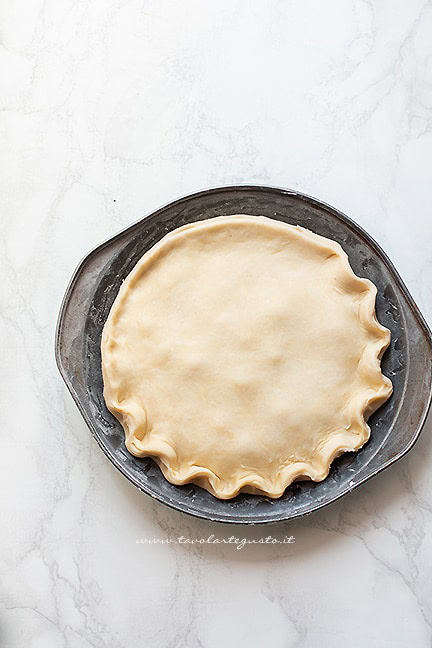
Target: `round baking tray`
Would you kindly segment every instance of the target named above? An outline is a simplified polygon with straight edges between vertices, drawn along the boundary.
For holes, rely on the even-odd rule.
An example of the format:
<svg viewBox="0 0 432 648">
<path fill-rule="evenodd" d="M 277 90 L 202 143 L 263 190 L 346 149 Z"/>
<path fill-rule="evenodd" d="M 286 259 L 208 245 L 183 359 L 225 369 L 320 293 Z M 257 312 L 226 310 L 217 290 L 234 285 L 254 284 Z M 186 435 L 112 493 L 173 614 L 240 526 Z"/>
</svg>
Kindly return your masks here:
<svg viewBox="0 0 432 648">
<path fill-rule="evenodd" d="M 432 365 L 432 338 L 424 319 L 390 260 L 376 242 L 360 227 L 339 211 L 313 198 L 293 191 L 263 186 L 233 186 L 211 189 L 190 195 L 166 205 L 103 243 L 88 254 L 78 266 L 69 284 L 59 314 L 55 346 L 57 363 L 61 374 L 92 434 L 111 462 L 139 489 L 168 506 L 195 516 L 215 521 L 245 524 L 270 523 L 292 519 L 315 511 L 336 500 L 395 462 L 411 449 L 421 432 L 431 401 Z M 358 453 L 346 453 L 333 462 L 329 476 L 321 483 L 305 481 L 292 484 L 281 498 L 274 500 L 264 496 L 241 494 L 231 500 L 219 500 L 196 485 L 175 486 L 169 483 L 151 458 L 138 459 L 125 450 L 123 429 L 104 405 L 101 368 L 100 339 L 105 321 L 122 282 L 142 255 L 168 232 L 184 224 L 223 215 L 240 214 L 262 215 L 288 223 L 302 226 L 340 243 L 347 253 L 354 272 L 361 277 L 367 277 L 378 287 L 377 314 L 380 322 L 392 331 L 391 345 L 382 359 L 382 370 L 393 382 L 394 394 L 369 420 L 372 435 L 369 441 Z"/>
</svg>

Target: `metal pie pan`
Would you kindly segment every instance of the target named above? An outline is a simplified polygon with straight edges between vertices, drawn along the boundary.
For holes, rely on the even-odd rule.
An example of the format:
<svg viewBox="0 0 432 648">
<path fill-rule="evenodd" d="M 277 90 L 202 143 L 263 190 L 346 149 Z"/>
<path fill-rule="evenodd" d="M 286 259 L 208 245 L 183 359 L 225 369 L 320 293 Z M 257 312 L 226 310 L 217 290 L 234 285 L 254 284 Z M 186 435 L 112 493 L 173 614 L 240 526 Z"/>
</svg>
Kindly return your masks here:
<svg viewBox="0 0 432 648">
<path fill-rule="evenodd" d="M 360 227 L 339 211 L 313 198 L 293 191 L 263 186 L 231 186 L 207 190 L 184 197 L 161 208 L 103 243 L 88 254 L 78 266 L 66 291 L 58 319 L 55 348 L 58 368 L 92 434 L 109 459 L 137 488 L 172 508 L 208 520 L 244 524 L 271 523 L 288 520 L 311 513 L 333 502 L 394 463 L 410 450 L 419 436 L 431 402 L 432 367 L 432 338 L 425 321 L 392 263 L 377 243 Z M 151 458 L 137 459 L 125 449 L 123 428 L 106 408 L 103 397 L 100 345 L 101 334 L 105 321 L 122 282 L 142 255 L 168 232 L 184 224 L 219 216 L 239 213 L 262 215 L 291 224 L 300 225 L 340 243 L 347 253 L 354 273 L 368 278 L 378 287 L 377 314 L 380 322 L 392 331 L 391 345 L 382 359 L 382 370 L 393 381 L 393 396 L 369 419 L 371 438 L 361 450 L 355 453 L 346 453 L 332 463 L 329 476 L 321 483 L 302 481 L 290 485 L 281 498 L 274 500 L 265 496 L 241 494 L 231 500 L 219 500 L 196 485 L 175 486 L 169 483 Z"/>
</svg>

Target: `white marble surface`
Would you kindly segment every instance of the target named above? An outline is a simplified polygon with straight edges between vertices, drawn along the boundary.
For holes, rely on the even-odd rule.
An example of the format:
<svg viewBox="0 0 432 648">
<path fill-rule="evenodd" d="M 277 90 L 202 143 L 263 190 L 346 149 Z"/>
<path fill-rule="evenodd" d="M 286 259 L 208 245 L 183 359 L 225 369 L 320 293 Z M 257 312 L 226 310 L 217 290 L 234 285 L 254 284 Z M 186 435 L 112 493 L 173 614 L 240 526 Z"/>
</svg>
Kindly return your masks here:
<svg viewBox="0 0 432 648">
<path fill-rule="evenodd" d="M 98 449 L 61 381 L 54 362 L 53 337 L 60 300 L 75 265 L 90 248 L 159 205 L 194 190 L 227 183 L 265 183 L 296 188 L 337 206 L 365 227 L 388 251 L 427 319 L 432 322 L 432 3 L 359 0 L 221 0 L 213 2 L 186 0 L 3 0 L 0 7 L 0 105 L 1 285 L 0 620 L 0 645 L 15 648 L 161 647 L 172 648 L 297 647 L 430 646 L 432 634 L 432 425 L 427 424 L 420 441 L 406 459 L 335 505 L 298 523 L 263 529 L 235 529 L 238 538 L 295 535 L 296 544 L 244 546 L 136 544 L 138 538 L 229 537 L 234 529 L 194 520 L 152 502 L 117 473 Z"/>
</svg>

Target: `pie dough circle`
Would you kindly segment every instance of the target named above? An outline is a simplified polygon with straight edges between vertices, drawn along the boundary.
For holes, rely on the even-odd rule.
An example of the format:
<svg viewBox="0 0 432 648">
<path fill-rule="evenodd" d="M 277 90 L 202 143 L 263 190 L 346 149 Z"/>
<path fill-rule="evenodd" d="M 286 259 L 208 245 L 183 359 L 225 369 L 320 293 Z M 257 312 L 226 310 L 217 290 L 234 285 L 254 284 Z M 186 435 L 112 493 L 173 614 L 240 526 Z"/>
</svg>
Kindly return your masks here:
<svg viewBox="0 0 432 648">
<path fill-rule="evenodd" d="M 237 215 L 212 218 L 175 229 L 144 254 L 121 287 L 104 326 L 101 344 L 105 402 L 124 428 L 126 447 L 135 457 L 153 456 L 168 481 L 178 485 L 193 481 L 221 499 L 230 499 L 241 491 L 280 497 L 290 483 L 301 478 L 321 481 L 328 475 L 330 464 L 341 452 L 359 450 L 371 435 L 366 418 L 392 394 L 392 382 L 381 373 L 380 360 L 390 341 L 390 331 L 378 323 L 375 314 L 376 287 L 369 280 L 356 277 L 340 244 L 307 230 L 264 217 Z"/>
</svg>

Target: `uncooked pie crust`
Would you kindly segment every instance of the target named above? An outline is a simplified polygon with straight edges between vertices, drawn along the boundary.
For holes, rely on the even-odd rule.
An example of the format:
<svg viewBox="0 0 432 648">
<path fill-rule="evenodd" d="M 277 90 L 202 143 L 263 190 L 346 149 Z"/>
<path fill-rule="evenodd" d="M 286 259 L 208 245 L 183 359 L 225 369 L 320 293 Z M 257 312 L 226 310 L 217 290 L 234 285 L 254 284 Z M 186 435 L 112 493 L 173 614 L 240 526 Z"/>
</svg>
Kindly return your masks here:
<svg viewBox="0 0 432 648">
<path fill-rule="evenodd" d="M 378 323 L 375 314 L 376 287 L 369 280 L 356 277 L 340 244 L 306 230 L 264 217 L 238 215 L 213 218 L 184 226 L 168 234 L 142 257 L 124 282 L 113 305 L 103 331 L 101 348 L 105 400 L 109 409 L 123 425 L 127 449 L 136 457 L 153 456 L 168 481 L 178 485 L 193 481 L 221 499 L 230 499 L 241 491 L 280 497 L 288 485 L 299 479 L 324 480 L 332 462 L 342 452 L 359 450 L 371 435 L 366 419 L 392 394 L 392 382 L 380 372 L 380 358 L 390 342 L 390 331 Z"/>
</svg>

